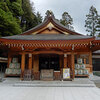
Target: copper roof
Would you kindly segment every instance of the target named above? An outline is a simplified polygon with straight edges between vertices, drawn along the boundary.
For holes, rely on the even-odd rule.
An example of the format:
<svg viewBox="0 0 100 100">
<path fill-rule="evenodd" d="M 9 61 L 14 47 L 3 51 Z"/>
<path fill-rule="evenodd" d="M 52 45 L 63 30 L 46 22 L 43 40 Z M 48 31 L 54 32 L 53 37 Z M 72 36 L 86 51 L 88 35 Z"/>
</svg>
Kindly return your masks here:
<svg viewBox="0 0 100 100">
<path fill-rule="evenodd" d="M 94 38 L 90 36 L 76 35 L 71 35 L 57 34 L 37 34 L 35 35 L 16 35 L 12 36 L 2 37 L 4 39 L 19 40 L 72 40 L 81 39 L 85 39 Z"/>
</svg>

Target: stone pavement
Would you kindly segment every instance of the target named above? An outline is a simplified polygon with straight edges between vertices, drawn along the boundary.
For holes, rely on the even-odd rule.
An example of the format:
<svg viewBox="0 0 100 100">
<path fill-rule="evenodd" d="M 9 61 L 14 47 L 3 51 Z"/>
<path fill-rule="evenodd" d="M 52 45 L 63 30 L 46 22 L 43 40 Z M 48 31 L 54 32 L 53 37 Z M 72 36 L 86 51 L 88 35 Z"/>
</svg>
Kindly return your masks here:
<svg viewBox="0 0 100 100">
<path fill-rule="evenodd" d="M 18 100 L 100 100 L 100 89 L 96 87 L 92 81 L 90 81 L 90 79 L 85 78 L 79 79 L 81 78 L 77 79 L 73 80 L 75 81 L 62 81 L 64 82 L 60 81 L 20 81 L 20 79 L 18 78 L 5 78 L 5 81 L 1 82 L 0 83 L 0 100 L 15 100 L 13 99 Z M 39 84 L 39 86 L 36 86 L 36 84 Z M 33 84 L 35 86 L 30 86 Z M 59 84 L 63 86 L 61 86 L 57 85 Z M 50 86 L 45 86 L 47 84 L 48 85 Z M 53 85 L 56 84 L 56 86 Z M 51 84 L 52 86 L 49 85 Z M 43 85 L 44 85 L 44 86 L 40 86 Z M 88 86 L 89 85 L 91 86 Z"/>
<path fill-rule="evenodd" d="M 100 89 L 96 87 L 0 87 L 0 100 L 100 100 Z"/>
</svg>

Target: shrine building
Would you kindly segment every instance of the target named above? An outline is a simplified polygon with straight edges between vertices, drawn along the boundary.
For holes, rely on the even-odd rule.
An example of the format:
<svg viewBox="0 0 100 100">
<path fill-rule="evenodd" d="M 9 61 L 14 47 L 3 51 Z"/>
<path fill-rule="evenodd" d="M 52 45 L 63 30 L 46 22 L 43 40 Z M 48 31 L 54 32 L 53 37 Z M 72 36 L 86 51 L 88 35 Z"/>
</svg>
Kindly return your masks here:
<svg viewBox="0 0 100 100">
<path fill-rule="evenodd" d="M 34 80 L 40 80 L 46 77 L 47 78 L 51 77 L 54 80 L 60 80 L 63 75 L 63 71 L 61 70 L 68 68 L 70 69 L 70 78 L 74 79 L 75 77 L 80 76 L 82 77 L 87 76 L 92 73 L 92 52 L 93 52 L 100 49 L 100 40 L 94 37 L 90 36 L 83 35 L 69 29 L 64 26 L 57 21 L 52 13 L 50 14 L 49 14 L 41 24 L 21 34 L 12 36 L 8 36 L 0 38 L 0 48 L 1 50 L 5 50 L 8 52 L 6 52 L 8 56 L 8 63 L 7 67 L 8 71 L 10 69 L 10 72 L 6 72 L 5 75 L 8 76 L 15 76 L 19 75 L 22 79 L 24 76 L 25 70 L 31 70 L 34 77 Z M 16 63 L 18 68 L 21 69 L 19 73 L 19 74 L 12 72 L 11 73 L 11 69 L 14 69 L 14 63 Z M 82 66 L 82 64 L 84 68 L 79 71 L 78 64 Z M 85 67 L 86 74 L 82 72 Z M 54 73 L 50 76 L 50 72 L 52 73 Z"/>
</svg>

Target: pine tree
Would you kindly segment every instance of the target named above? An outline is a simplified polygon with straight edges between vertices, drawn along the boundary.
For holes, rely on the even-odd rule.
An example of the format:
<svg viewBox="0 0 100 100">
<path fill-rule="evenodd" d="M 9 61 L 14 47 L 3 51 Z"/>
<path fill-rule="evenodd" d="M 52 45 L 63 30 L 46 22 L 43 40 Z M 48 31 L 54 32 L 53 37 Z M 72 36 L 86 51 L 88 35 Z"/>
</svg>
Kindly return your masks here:
<svg viewBox="0 0 100 100">
<path fill-rule="evenodd" d="M 86 31 L 90 33 L 91 36 L 95 36 L 99 34 L 97 33 L 100 32 L 99 27 L 100 29 L 99 19 L 100 19 L 97 11 L 95 7 L 91 6 L 89 12 L 89 14 L 85 16 L 88 18 L 85 20 L 85 23 Z"/>
<path fill-rule="evenodd" d="M 74 30 L 73 26 L 72 28 L 73 20 L 69 14 L 67 13 L 69 12 L 64 12 L 62 15 L 62 19 L 60 19 L 60 23 L 67 27 L 69 29 Z"/>
<path fill-rule="evenodd" d="M 40 13 L 35 13 L 35 9 L 33 5 L 33 4 L 30 3 L 30 0 L 22 0 L 22 6 L 24 14 L 23 15 L 21 21 L 21 26 L 23 31 L 29 30 L 30 29 L 34 27 L 42 22 L 42 17 Z"/>
<path fill-rule="evenodd" d="M 40 22 L 41 24 L 43 19 L 40 13 L 38 11 L 34 16 L 34 21 L 33 19 L 34 26 L 36 26 L 40 24 Z"/>
<path fill-rule="evenodd" d="M 0 0 L 0 37 L 3 36 L 7 36 L 11 35 L 20 34 L 21 32 L 20 24 L 20 20 L 16 15 L 15 17 L 12 11 L 9 6 L 9 5 L 13 3 L 14 0 L 10 1 L 12 0 Z"/>
<path fill-rule="evenodd" d="M 98 16 L 98 20 L 96 28 L 97 32 L 97 34 L 96 34 L 99 38 L 100 36 L 100 16 Z"/>
</svg>

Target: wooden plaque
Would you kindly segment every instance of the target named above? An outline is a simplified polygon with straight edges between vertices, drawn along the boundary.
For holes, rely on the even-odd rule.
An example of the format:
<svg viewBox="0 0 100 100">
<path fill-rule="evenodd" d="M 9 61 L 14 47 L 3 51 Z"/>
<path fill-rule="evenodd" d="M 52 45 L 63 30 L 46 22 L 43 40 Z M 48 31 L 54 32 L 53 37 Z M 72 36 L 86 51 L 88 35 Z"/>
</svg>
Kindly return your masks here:
<svg viewBox="0 0 100 100">
<path fill-rule="evenodd" d="M 41 70 L 41 79 L 44 80 L 50 80 L 48 79 L 53 80 L 53 71 L 54 73 L 53 69 L 48 70 L 44 69 L 46 70 Z"/>
</svg>

